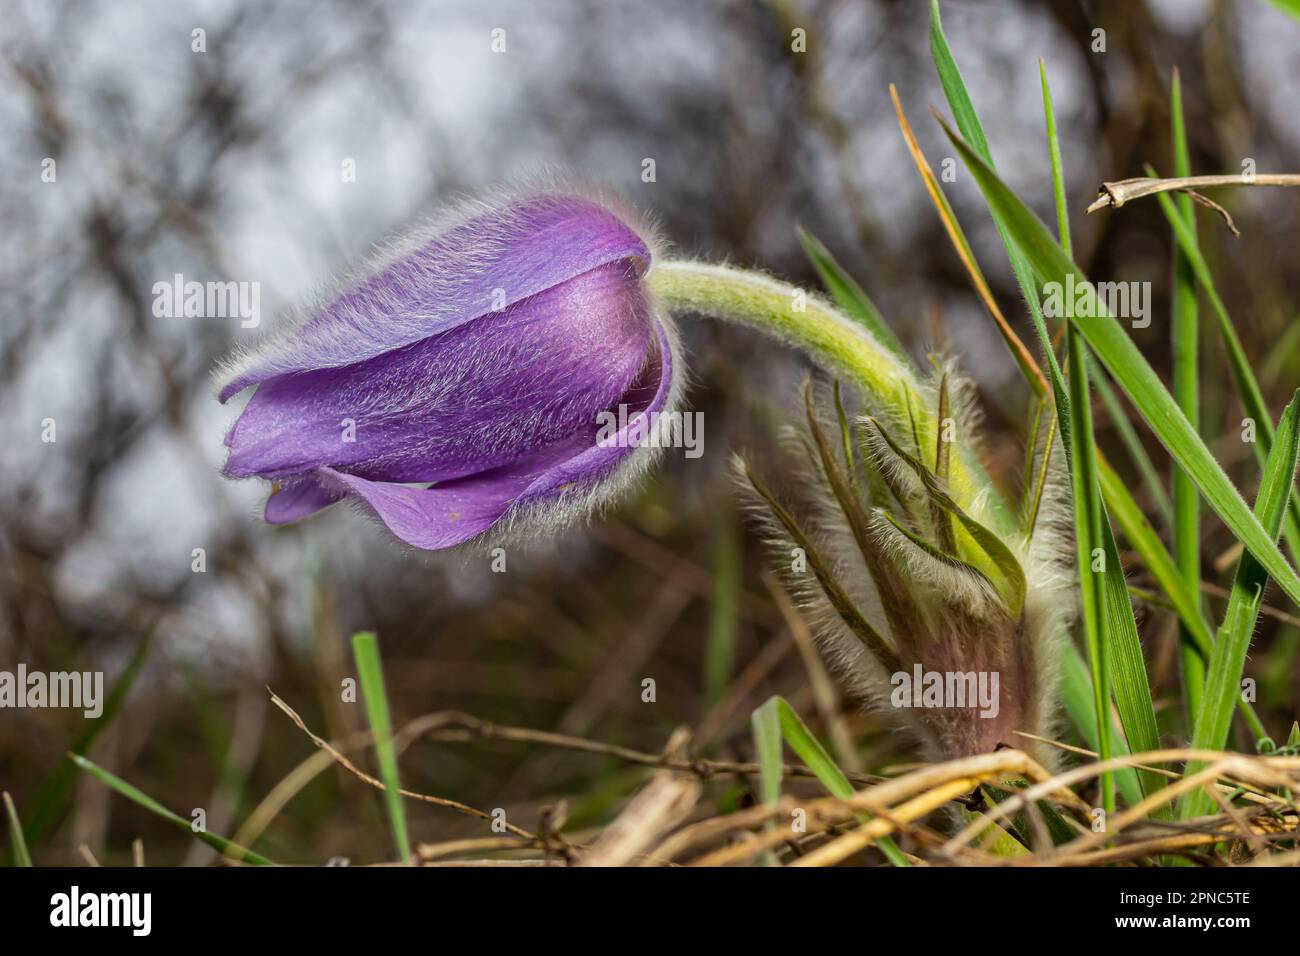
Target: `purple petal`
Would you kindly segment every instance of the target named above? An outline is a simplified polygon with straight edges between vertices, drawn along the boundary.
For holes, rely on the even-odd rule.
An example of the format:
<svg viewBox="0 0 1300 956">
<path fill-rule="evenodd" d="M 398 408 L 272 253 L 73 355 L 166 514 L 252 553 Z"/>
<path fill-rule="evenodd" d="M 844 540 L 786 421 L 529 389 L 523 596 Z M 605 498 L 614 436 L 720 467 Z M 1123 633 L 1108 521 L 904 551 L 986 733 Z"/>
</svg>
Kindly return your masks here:
<svg viewBox="0 0 1300 956">
<path fill-rule="evenodd" d="M 342 497 L 339 493 L 324 488 L 317 480 L 310 478 L 303 481 L 283 487 L 269 497 L 265 507 L 264 517 L 267 522 L 273 524 L 285 524 L 300 520 L 334 503 Z"/>
<path fill-rule="evenodd" d="M 590 200 L 575 195 L 542 195 L 505 205 L 464 222 L 399 257 L 338 295 L 284 340 L 273 344 L 265 354 L 257 355 L 220 390 L 221 402 L 247 387 L 289 373 L 340 367 L 367 360 L 450 330 L 489 312 L 496 306 L 514 304 L 607 263 L 634 261 L 643 272 L 651 254 L 639 235 L 612 212 Z M 500 290 L 503 301 L 493 302 L 494 290 Z"/>
<path fill-rule="evenodd" d="M 670 342 L 663 326 L 656 323 L 660 352 L 646 366 L 641 377 L 622 398 L 629 405 L 628 422 L 612 442 L 597 443 L 598 428 L 594 420 L 583 431 L 503 467 L 424 489 L 372 480 L 326 468 L 321 471 L 323 478 L 356 495 L 395 535 L 417 548 L 436 550 L 457 545 L 484 532 L 512 512 L 531 505 L 592 491 L 638 450 L 632 440 L 644 431 L 649 414 L 665 410 L 673 388 L 673 366 Z"/>
<path fill-rule="evenodd" d="M 613 263 L 588 271 L 513 306 L 392 353 L 339 369 L 324 369 L 276 378 L 260 386 L 227 438 L 231 451 L 224 472 L 231 477 L 288 478 L 328 466 L 370 479 L 400 482 L 446 481 L 500 466 L 592 425 L 596 411 L 611 407 L 633 384 L 653 347 L 650 328 L 654 320 L 638 276 L 625 263 Z M 346 419 L 352 426 L 344 441 Z"/>
<path fill-rule="evenodd" d="M 529 458 L 458 481 L 442 483 L 431 488 L 415 488 L 405 485 L 371 480 L 325 468 L 320 470 L 324 480 L 335 482 L 340 489 L 351 492 L 381 519 L 393 534 L 415 547 L 431 551 L 454 546 L 485 531 L 502 517 L 516 498 L 556 459 L 562 460 L 573 452 L 571 440 L 557 448 L 544 450 Z"/>
</svg>

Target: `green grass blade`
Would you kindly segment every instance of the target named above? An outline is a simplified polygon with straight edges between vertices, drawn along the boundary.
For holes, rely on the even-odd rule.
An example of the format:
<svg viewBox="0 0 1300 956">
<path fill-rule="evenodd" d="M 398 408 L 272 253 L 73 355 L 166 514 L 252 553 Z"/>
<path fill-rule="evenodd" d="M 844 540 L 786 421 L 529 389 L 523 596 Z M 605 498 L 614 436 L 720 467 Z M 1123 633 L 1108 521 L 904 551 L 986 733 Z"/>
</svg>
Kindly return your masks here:
<svg viewBox="0 0 1300 956">
<path fill-rule="evenodd" d="M 1195 274 L 1185 253 L 1176 244 L 1174 252 L 1171 331 L 1172 363 L 1171 389 L 1174 400 L 1192 427 L 1199 430 L 1198 308 Z M 1181 468 L 1175 468 L 1172 476 L 1174 553 L 1180 574 L 1199 599 L 1200 561 L 1199 497 L 1193 481 Z M 1180 664 L 1187 725 L 1191 727 L 1198 709 L 1205 676 L 1205 659 L 1191 645 L 1192 635 L 1180 621 Z M 1175 68 L 1171 85 L 1171 130 L 1175 177 L 1191 176 L 1182 102 L 1180 75 Z M 1195 243 L 1195 216 L 1191 198 L 1184 194 L 1178 197 L 1178 215 L 1189 229 Z"/>
<path fill-rule="evenodd" d="M 992 165 L 990 150 L 980 121 L 943 31 L 938 0 L 931 0 L 931 30 L 930 34 L 931 52 L 940 80 L 959 128 L 973 148 Z"/>
<path fill-rule="evenodd" d="M 1096 735 L 1100 760 L 1106 760 L 1113 756 L 1109 715 L 1110 685 L 1109 663 L 1102 621 L 1106 611 L 1104 577 L 1094 572 L 1093 563 L 1098 552 L 1104 552 L 1101 542 L 1103 517 L 1098 484 L 1095 446 L 1093 441 L 1086 358 L 1086 345 L 1071 326 L 1066 335 L 1073 449 L 1070 466 L 1074 508 L 1077 569 L 1080 585 L 1085 646 L 1093 687 L 1093 704 L 1097 718 Z M 1108 814 L 1114 811 L 1113 775 L 1107 773 L 1101 779 L 1103 806 Z"/>
<path fill-rule="evenodd" d="M 1077 647 L 1069 646 L 1064 654 L 1060 685 L 1062 702 L 1071 721 L 1086 745 L 1096 753 L 1099 749 L 1097 730 L 1098 724 L 1091 677 L 1086 662 Z M 1116 771 L 1114 775 L 1116 787 L 1128 807 L 1137 804 L 1144 796 L 1134 768 L 1127 767 Z M 1116 756 L 1131 752 L 1112 721 L 1113 746 Z"/>
<path fill-rule="evenodd" d="M 404 863 L 409 863 L 411 859 L 406 817 L 401 795 L 397 761 L 392 732 L 392 727 L 376 635 L 372 632 L 359 632 L 351 638 L 360 687 L 374 741 L 381 779 L 385 788 L 385 802 L 398 858 Z"/>
<path fill-rule="evenodd" d="M 6 790 L 2 795 L 8 821 L 12 847 L 12 854 L 16 867 L 32 867 L 33 863 L 24 836 L 22 825 L 10 794 Z"/>
<path fill-rule="evenodd" d="M 1154 506 L 1166 523 L 1173 523 L 1173 514 L 1171 503 L 1158 473 L 1130 420 L 1117 393 L 1109 381 L 1104 369 L 1090 356 L 1089 369 L 1090 381 L 1095 387 L 1110 420 L 1129 458 L 1137 469 Z"/>
<path fill-rule="evenodd" d="M 780 732 L 785 741 L 832 795 L 843 799 L 852 796 L 855 791 L 850 782 L 824 748 L 783 697 L 772 698 L 779 721 Z"/>
<path fill-rule="evenodd" d="M 1070 466 L 1076 502 L 1086 502 L 1086 506 L 1076 508 L 1076 533 L 1080 558 L 1078 566 L 1085 604 L 1085 632 L 1094 687 L 1094 701 L 1099 707 L 1098 739 L 1102 760 L 1114 752 L 1109 713 L 1099 703 L 1108 700 L 1112 688 L 1129 747 L 1142 751 L 1158 746 L 1158 736 L 1144 661 L 1124 577 L 1107 514 L 1102 503 L 1088 389 L 1090 366 L 1094 364 L 1084 343 L 1067 328 L 1067 353 L 1070 367 L 1071 429 L 1074 445 Z M 1066 193 L 1056 121 L 1044 62 L 1038 61 L 1060 242 L 1067 255 L 1072 248 Z M 1114 807 L 1114 777 L 1110 773 L 1102 778 L 1103 803 L 1109 813 Z M 1105 561 L 1099 582 L 1084 555 L 1094 556 L 1100 551 Z M 1160 778 L 1143 772 L 1141 782 L 1148 793 L 1160 785 Z"/>
<path fill-rule="evenodd" d="M 903 347 L 877 307 L 862 288 L 837 261 L 822 242 L 801 226 L 797 226 L 797 234 L 806 255 L 814 267 L 827 291 L 842 310 L 865 325 L 875 338 L 893 352 L 902 361 L 910 366 L 911 362 Z"/>
<path fill-rule="evenodd" d="M 175 813 L 131 784 L 94 763 L 85 757 L 74 753 L 68 753 L 70 760 L 78 767 L 87 772 L 123 796 L 187 832 L 232 860 L 245 862 L 255 865 L 276 865 L 269 860 L 256 853 L 220 836 L 203 830 L 195 831 L 189 821 Z"/>
<path fill-rule="evenodd" d="M 828 753 L 782 696 L 777 695 L 771 698 L 752 713 L 751 721 L 758 758 L 763 799 L 769 805 L 775 805 L 779 795 L 783 767 L 781 756 L 782 738 L 833 796 L 846 800 L 855 793 L 853 786 Z M 875 842 L 892 865 L 905 867 L 911 865 L 890 837 L 883 837 Z"/>
<path fill-rule="evenodd" d="M 1053 104 L 1044 61 L 1040 58 L 1039 63 L 1041 93 L 1043 101 L 1053 185 L 1053 189 L 1058 229 L 1058 236 L 1061 244 L 1068 254 L 1072 254 L 1072 245 L 1069 224 L 1067 193 L 1064 182 L 1063 166 Z"/>
<path fill-rule="evenodd" d="M 757 758 L 760 768 L 760 795 L 765 805 L 775 806 L 779 798 L 783 769 L 780 720 L 777 705 L 779 698 L 773 697 L 752 712 L 751 725 Z"/>
<path fill-rule="evenodd" d="M 25 836 L 29 845 L 35 846 L 57 825 L 69 805 L 77 775 L 76 766 L 61 762 L 37 795 L 25 826 Z M 151 633 L 140 641 L 126 666 L 108 694 L 100 717 L 91 719 L 68 748 L 72 753 L 84 755 L 88 753 L 96 740 L 115 720 L 141 671 L 152 647 L 153 637 Z"/>
<path fill-rule="evenodd" d="M 1098 498 L 1090 416 L 1086 424 L 1088 462 L 1074 460 L 1082 455 L 1073 435 L 1082 426 L 1073 410 L 1074 400 L 1062 377 L 1041 312 L 1036 285 L 1025 256 L 1011 239 L 995 210 L 994 219 L 1032 315 L 1049 367 L 1050 379 L 1066 459 L 1079 490 L 1087 488 L 1088 514 L 1076 516 L 1086 527 L 1080 536 L 1086 555 L 1093 554 L 1105 526 L 1105 537 L 1111 537 L 1106 516 Z M 1092 690 L 1090 735 L 1097 750 L 1108 756 L 1113 746 L 1107 687 L 1110 683 L 1104 651 L 1105 625 L 1120 627 L 1118 640 L 1126 641 L 1129 651 L 1122 660 L 1142 662 L 1126 589 L 1105 583 L 1099 588 L 1090 573 L 1090 561 L 1079 563 L 1085 606 L 1085 639 L 1090 651 L 1091 673 L 1088 680 Z M 942 32 L 937 2 L 932 4 L 932 49 L 944 88 L 959 124 L 989 164 L 992 160 L 983 131 Z M 1065 248 L 1070 246 L 1068 212 L 1057 129 L 1045 67 L 1040 60 L 1040 75 L 1060 237 Z M 1126 667 L 1123 675 L 1126 689 L 1133 689 L 1123 697 L 1130 722 L 1144 714 L 1139 693 L 1146 685 L 1144 668 L 1134 677 Z M 1087 401 L 1087 353 L 1081 342 L 1076 354 L 1081 368 L 1073 377 L 1082 400 Z M 1141 795 L 1134 773 L 1126 772 L 1122 779 L 1126 800 Z M 1153 718 L 1134 724 L 1134 737 L 1149 740 L 1153 735 L 1143 732 L 1153 724 Z M 1114 776 L 1108 776 L 1103 783 L 1106 804 L 1111 806 Z M 1122 628 L 1122 617 L 1128 616 L 1127 630 Z M 1150 699 L 1145 700 L 1145 711 L 1150 711 Z M 1118 625 L 1109 619 L 1119 616 Z"/>
<path fill-rule="evenodd" d="M 751 725 L 757 759 L 760 769 L 760 795 L 764 804 L 773 809 L 779 801 L 783 769 L 781 731 L 777 703 L 779 698 L 773 697 L 751 713 Z M 780 865 L 772 849 L 763 852 L 760 859 L 764 866 L 775 866 Z M 771 830 L 777 826 L 777 821 L 769 820 L 765 828 Z"/>
<path fill-rule="evenodd" d="M 897 93 L 896 87 L 891 83 L 889 90 L 906 146 L 949 238 L 979 297 L 992 318 L 1010 353 L 1038 398 L 1047 391 L 1047 383 L 1032 355 L 1003 315 L 975 258 L 974 253 L 957 218 L 915 136 Z"/>
<path fill-rule="evenodd" d="M 705 698 L 707 707 L 712 708 L 725 696 L 733 678 L 739 615 L 742 560 L 738 529 L 732 516 L 728 513 L 719 529 L 714 547 L 713 574 L 713 588 L 705 660 Z"/>
<path fill-rule="evenodd" d="M 1116 707 L 1130 750 L 1140 752 L 1159 749 L 1160 739 L 1146 667 L 1126 580 L 1111 526 L 1103 508 L 1101 527 L 1106 569 L 1102 584 L 1104 603 L 1103 632 L 1107 649 L 1107 657 Z M 1148 771 L 1138 771 L 1144 792 L 1149 794 L 1165 785 L 1165 777 Z"/>
<path fill-rule="evenodd" d="M 1198 712 L 1192 742 L 1193 748 L 1219 750 L 1226 745 L 1232 714 L 1240 695 L 1240 684 L 1246 656 L 1257 621 L 1267 576 L 1250 553 L 1243 553 L 1238 565 L 1224 618 L 1209 664 L 1201 708 Z M 1270 533 L 1279 534 L 1300 454 L 1300 391 L 1285 409 L 1278 427 L 1278 440 L 1269 456 L 1254 507 L 1262 523 Z M 1197 790 L 1184 798 L 1179 807 L 1179 816 L 1185 819 L 1210 811 L 1212 803 L 1207 795 Z M 1196 773 L 1204 764 L 1191 764 L 1187 769 L 1187 774 Z"/>
<path fill-rule="evenodd" d="M 1187 629 L 1190 640 L 1204 661 L 1210 661 L 1214 639 L 1198 598 L 1199 580 L 1194 591 L 1190 590 L 1180 574 L 1173 558 L 1121 479 L 1103 459 L 1099 459 L 1099 470 L 1103 495 L 1108 512 L 1115 518 L 1129 543 L 1142 559 L 1143 565 L 1152 575 L 1168 600 L 1168 607 L 1174 611 L 1183 627 Z M 1238 704 L 1243 716 L 1254 729 L 1261 725 L 1252 705 L 1238 696 Z"/>
<path fill-rule="evenodd" d="M 1058 427 L 1062 428 L 1061 438 L 1068 456 L 1070 446 L 1068 406 L 1069 401 L 1062 374 L 1042 312 L 1038 289 L 1030 266 L 1025 256 L 1011 239 L 1004 224 L 995 211 L 993 217 L 995 227 L 1002 241 L 1030 314 L 1049 368 L 1049 381 L 1059 413 Z M 982 126 L 942 29 L 938 0 L 931 0 L 931 53 L 946 97 L 962 135 L 969 141 L 991 168 L 995 166 Z"/>
<path fill-rule="evenodd" d="M 760 769 L 760 796 L 764 804 L 773 809 L 779 800 L 783 770 L 781 732 L 776 702 L 779 698 L 773 697 L 751 713 L 751 725 L 757 759 Z M 761 856 L 762 865 L 777 866 L 778 862 L 774 852 L 768 849 Z M 766 829 L 771 830 L 778 824 L 774 819 L 767 822 Z"/>
<path fill-rule="evenodd" d="M 1207 502 L 1286 593 L 1300 604 L 1300 580 L 1199 436 L 1184 417 L 1160 379 L 1115 318 L 1109 315 L 1097 299 L 1096 291 L 1032 211 L 1025 206 L 961 137 L 939 120 L 976 180 L 990 207 L 998 211 L 1041 279 L 1061 283 L 1063 288 L 1070 276 L 1083 307 L 1077 311 L 1095 313 L 1091 318 L 1069 317 L 1071 326 L 1080 332 L 1177 463 L 1191 476 Z"/>
<path fill-rule="evenodd" d="M 1200 252 L 1193 224 L 1186 219 L 1168 194 L 1157 194 L 1157 199 L 1172 229 L 1180 258 L 1204 290 L 1218 321 L 1241 397 L 1248 414 L 1260 416 L 1259 429 L 1271 433 L 1272 418 L 1265 414 L 1266 404 L 1240 339 L 1214 284 L 1208 265 Z"/>
<path fill-rule="evenodd" d="M 1169 601 L 1179 619 L 1204 657 L 1208 659 L 1214 639 L 1202 613 L 1199 598 L 1199 582 L 1193 591 L 1179 572 L 1176 563 L 1121 478 L 1105 461 L 1100 461 L 1099 472 L 1103 492 L 1110 515 L 1114 517 L 1128 542 L 1136 552 Z"/>
<path fill-rule="evenodd" d="M 1104 507 L 1101 515 L 1107 570 L 1104 586 L 1106 618 L 1103 633 L 1111 659 L 1110 670 L 1116 702 L 1129 743 L 1135 751 L 1158 748 L 1159 735 L 1145 663 L 1128 592 L 1108 516 Z M 1193 676 L 1209 657 L 1210 635 L 1200 611 L 1199 576 L 1188 586 L 1183 586 L 1168 554 L 1125 488 L 1104 461 L 1098 461 L 1103 498 L 1118 503 L 1142 551 L 1151 558 L 1186 623 L 1183 629 L 1201 640 L 1191 651 L 1198 659 L 1189 669 Z M 1169 506 L 1156 472 L 1103 372 L 1089 354 L 1087 364 L 1113 421 L 1152 493 L 1153 499 L 1168 511 Z M 1053 109 L 1045 68 L 1040 60 L 1040 72 L 1062 251 L 1071 255 L 1062 168 Z M 1163 776 L 1144 772 L 1139 774 L 1146 792 L 1164 785 Z"/>
<path fill-rule="evenodd" d="M 779 718 L 780 729 L 785 741 L 832 795 L 844 798 L 851 796 L 854 791 L 851 784 L 840 769 L 784 698 L 774 697 Z M 906 867 L 911 865 L 890 837 L 878 838 L 876 844 L 893 866 Z"/>
<path fill-rule="evenodd" d="M 1256 377 L 1234 325 L 1214 284 L 1212 276 L 1196 241 L 1194 227 L 1184 220 L 1169 195 L 1159 194 L 1157 198 L 1174 234 L 1178 247 L 1205 293 L 1215 315 L 1232 369 L 1239 396 L 1247 413 L 1256 424 L 1255 453 L 1262 466 L 1271 448 L 1274 437 L 1272 419 Z M 1300 561 L 1300 490 L 1292 489 L 1289 511 L 1284 518 L 1284 533 L 1293 558 Z"/>
<path fill-rule="evenodd" d="M 1267 0 L 1274 6 L 1300 21 L 1300 0 Z"/>
</svg>

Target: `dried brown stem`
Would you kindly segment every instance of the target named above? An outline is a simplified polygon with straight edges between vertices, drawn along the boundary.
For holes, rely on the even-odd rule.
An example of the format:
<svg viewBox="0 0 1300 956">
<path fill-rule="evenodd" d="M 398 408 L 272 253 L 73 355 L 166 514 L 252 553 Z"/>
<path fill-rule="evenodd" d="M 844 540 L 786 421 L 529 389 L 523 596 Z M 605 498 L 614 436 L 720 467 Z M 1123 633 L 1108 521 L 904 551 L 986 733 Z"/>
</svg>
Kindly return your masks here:
<svg viewBox="0 0 1300 956">
<path fill-rule="evenodd" d="M 271 693 L 272 702 L 286 714 L 312 741 L 315 745 L 325 751 L 341 766 L 362 781 L 379 790 L 386 789 L 382 781 L 364 772 L 327 741 L 313 733 L 297 713 L 276 695 Z M 455 810 L 461 813 L 489 821 L 493 820 L 491 814 L 458 801 L 400 788 L 400 794 L 411 799 Z M 535 835 L 509 822 L 503 823 L 508 831 L 526 840 L 536 840 Z"/>
<path fill-rule="evenodd" d="M 1268 174 L 1258 173 L 1250 176 L 1242 174 L 1184 177 L 1160 179 L 1147 177 L 1140 177 L 1103 183 L 1098 197 L 1087 209 L 1088 214 L 1107 207 L 1119 208 L 1128 202 L 1159 193 L 1171 191 L 1189 191 L 1201 188 L 1237 186 L 1300 186 L 1300 174 Z"/>
</svg>

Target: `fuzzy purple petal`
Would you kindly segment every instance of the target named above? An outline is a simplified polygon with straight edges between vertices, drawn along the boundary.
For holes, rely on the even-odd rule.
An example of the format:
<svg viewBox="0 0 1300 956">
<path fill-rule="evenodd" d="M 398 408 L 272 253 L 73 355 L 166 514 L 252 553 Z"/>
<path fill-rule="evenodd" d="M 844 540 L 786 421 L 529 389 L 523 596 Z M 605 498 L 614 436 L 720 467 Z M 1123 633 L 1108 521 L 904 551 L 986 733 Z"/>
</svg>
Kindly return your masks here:
<svg viewBox="0 0 1300 956">
<path fill-rule="evenodd" d="M 651 255 L 643 239 L 614 213 L 587 198 L 571 195 L 541 195 L 503 206 L 465 221 L 434 238 L 427 238 L 329 301 L 286 339 L 255 356 L 226 383 L 219 394 L 223 402 L 250 385 L 267 382 L 281 375 L 342 367 L 369 360 L 463 325 L 502 305 L 511 305 L 598 267 L 615 262 L 633 262 L 644 272 Z"/>
<path fill-rule="evenodd" d="M 314 476 L 281 488 L 269 497 L 266 503 L 264 517 L 269 524 L 287 524 L 303 519 L 339 500 L 343 496 L 339 492 L 326 489 Z"/>
<path fill-rule="evenodd" d="M 446 481 L 502 465 L 590 426 L 596 412 L 617 402 L 637 378 L 654 348 L 650 307 L 635 271 L 622 262 L 588 271 L 513 306 L 392 353 L 349 366 L 281 377 L 260 386 L 227 438 L 231 452 L 224 471 L 231 477 L 291 478 L 328 466 L 374 480 L 401 482 Z"/>
<path fill-rule="evenodd" d="M 621 399 L 628 407 L 628 424 L 610 441 L 597 441 L 598 429 L 594 414 L 588 426 L 572 436 L 504 466 L 425 489 L 372 480 L 326 468 L 320 472 L 325 481 L 351 493 L 373 511 L 395 535 L 414 547 L 433 550 L 451 547 L 483 533 L 513 512 L 566 497 L 582 497 L 603 483 L 638 450 L 634 439 L 646 433 L 651 414 L 665 410 L 673 388 L 673 363 L 669 339 L 663 327 L 656 322 L 657 354 Z"/>
<path fill-rule="evenodd" d="M 393 534 L 415 547 L 431 551 L 454 546 L 480 534 L 501 519 L 510 506 L 548 466 L 566 458 L 574 451 L 572 440 L 554 449 L 546 449 L 531 456 L 471 477 L 426 488 L 371 480 L 326 468 L 321 470 L 322 478 L 351 493 L 381 519 Z"/>
</svg>

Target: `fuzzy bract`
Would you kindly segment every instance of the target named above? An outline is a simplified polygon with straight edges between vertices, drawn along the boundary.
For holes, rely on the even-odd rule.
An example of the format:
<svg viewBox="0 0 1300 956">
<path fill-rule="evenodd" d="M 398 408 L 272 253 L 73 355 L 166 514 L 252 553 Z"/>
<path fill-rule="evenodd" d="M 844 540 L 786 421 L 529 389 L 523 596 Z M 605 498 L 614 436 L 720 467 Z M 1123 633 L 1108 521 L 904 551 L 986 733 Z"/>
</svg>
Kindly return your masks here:
<svg viewBox="0 0 1300 956">
<path fill-rule="evenodd" d="M 919 741 L 931 759 L 945 759 L 984 753 L 1003 745 L 1027 750 L 1049 766 L 1053 755 L 1030 736 L 1050 734 L 1056 713 L 1057 669 L 1073 604 L 1069 559 L 1068 498 L 1060 468 L 1045 454 L 1038 477 L 1045 490 L 1031 519 L 996 513 L 991 486 L 960 496 L 946 482 L 952 455 L 975 461 L 979 427 L 965 381 L 947 364 L 917 394 L 932 410 L 907 405 L 905 413 L 868 395 L 867 416 L 847 416 L 836 392 L 833 415 L 809 387 L 805 423 L 791 428 L 776 468 L 782 489 L 773 492 L 749 466 L 738 463 L 742 482 L 790 588 L 818 627 L 823 652 L 854 696 Z"/>
</svg>

